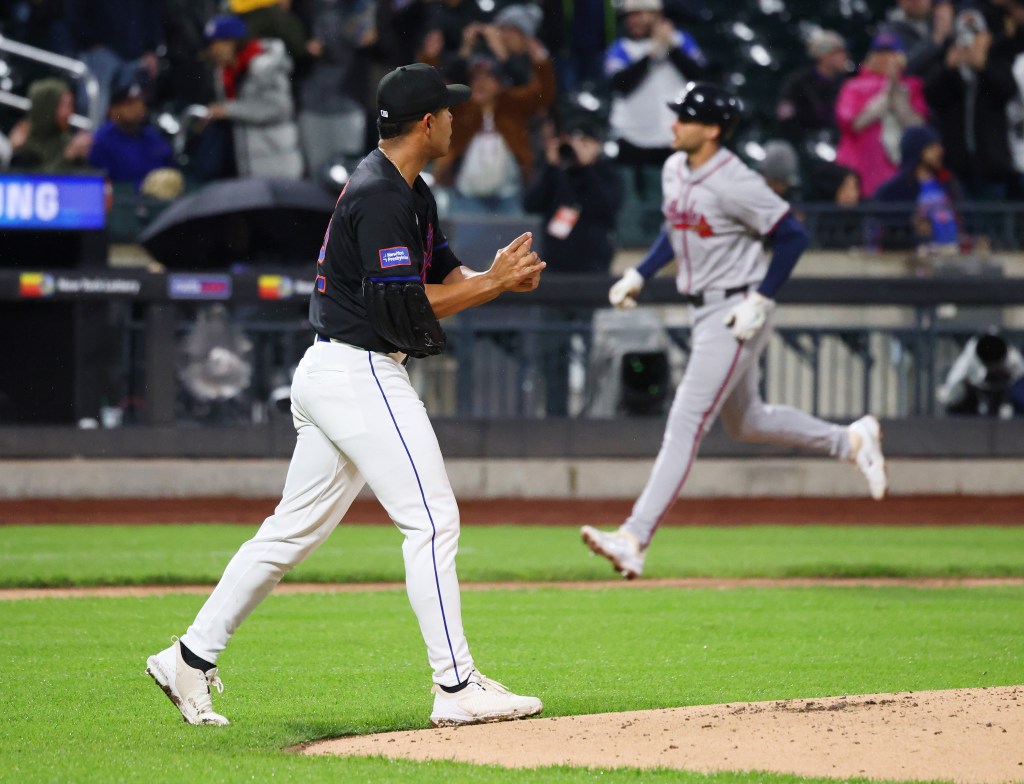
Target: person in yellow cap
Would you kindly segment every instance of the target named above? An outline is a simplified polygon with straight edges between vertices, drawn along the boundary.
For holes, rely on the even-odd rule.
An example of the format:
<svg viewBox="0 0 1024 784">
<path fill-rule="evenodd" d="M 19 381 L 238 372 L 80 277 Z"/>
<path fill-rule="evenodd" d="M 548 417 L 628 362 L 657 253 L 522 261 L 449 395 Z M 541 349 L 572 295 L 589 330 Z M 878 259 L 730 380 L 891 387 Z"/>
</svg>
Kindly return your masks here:
<svg viewBox="0 0 1024 784">
<path fill-rule="evenodd" d="M 229 6 L 231 13 L 240 17 L 245 23 L 252 38 L 275 38 L 282 41 L 289 56 L 297 63 L 308 57 L 307 46 L 307 32 L 301 20 L 290 9 L 290 0 L 231 0 Z"/>
</svg>

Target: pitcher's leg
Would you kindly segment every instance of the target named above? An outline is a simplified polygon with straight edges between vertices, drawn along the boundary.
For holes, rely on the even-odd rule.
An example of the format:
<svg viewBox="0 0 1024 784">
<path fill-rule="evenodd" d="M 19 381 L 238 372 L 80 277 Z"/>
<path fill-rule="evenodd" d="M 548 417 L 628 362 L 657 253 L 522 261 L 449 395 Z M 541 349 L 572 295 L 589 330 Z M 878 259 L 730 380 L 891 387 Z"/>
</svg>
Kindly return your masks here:
<svg viewBox="0 0 1024 784">
<path fill-rule="evenodd" d="M 344 447 L 393 521 L 406 537 L 403 547 L 408 594 L 425 642 L 435 682 L 449 687 L 465 681 L 474 667 L 463 628 L 459 585 L 455 565 L 460 523 L 459 512 L 435 434 L 424 407 L 403 369 L 392 361 L 368 353 L 368 370 L 378 382 L 376 392 L 361 402 L 367 417 L 386 423 L 370 440 L 362 437 L 344 440 Z"/>
<path fill-rule="evenodd" d="M 738 381 L 722 407 L 721 416 L 723 426 L 731 437 L 743 441 L 798 447 L 832 456 L 844 460 L 849 458 L 850 446 L 847 428 L 818 418 L 791 406 L 766 404 L 762 399 L 758 387 L 760 374 L 758 365 L 755 361 Z"/>
<path fill-rule="evenodd" d="M 284 574 L 311 554 L 332 532 L 362 487 L 363 480 L 354 466 L 317 427 L 306 423 L 300 427 L 282 498 L 273 515 L 267 518 L 254 537 L 243 545 L 229 563 L 217 586 L 182 639 L 187 648 L 204 660 L 214 663 L 237 628 L 278 583 Z"/>
</svg>

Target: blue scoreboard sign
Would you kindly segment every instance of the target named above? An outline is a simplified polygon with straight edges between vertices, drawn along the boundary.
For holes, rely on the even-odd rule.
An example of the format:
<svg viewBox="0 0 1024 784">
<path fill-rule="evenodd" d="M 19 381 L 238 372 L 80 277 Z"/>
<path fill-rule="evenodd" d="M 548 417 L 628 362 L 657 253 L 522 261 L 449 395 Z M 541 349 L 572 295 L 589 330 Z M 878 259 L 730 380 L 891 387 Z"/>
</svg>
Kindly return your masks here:
<svg viewBox="0 0 1024 784">
<path fill-rule="evenodd" d="M 65 230 L 101 230 L 105 224 L 105 182 L 102 176 L 73 176 L 18 174 L 2 174 L 0 178 L 0 229 Z"/>
</svg>

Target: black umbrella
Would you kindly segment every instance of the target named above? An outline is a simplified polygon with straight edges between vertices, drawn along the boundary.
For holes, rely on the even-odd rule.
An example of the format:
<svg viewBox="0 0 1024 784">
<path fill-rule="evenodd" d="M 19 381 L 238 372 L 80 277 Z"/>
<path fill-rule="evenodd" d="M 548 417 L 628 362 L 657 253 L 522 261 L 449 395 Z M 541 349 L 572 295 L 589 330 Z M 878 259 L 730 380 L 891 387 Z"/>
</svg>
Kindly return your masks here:
<svg viewBox="0 0 1024 784">
<path fill-rule="evenodd" d="M 172 204 L 139 235 L 138 240 L 157 260 L 174 269 L 227 268 L 237 262 L 268 263 L 305 263 L 316 256 L 338 195 L 310 181 L 264 178 L 245 178 L 212 183 Z"/>
</svg>

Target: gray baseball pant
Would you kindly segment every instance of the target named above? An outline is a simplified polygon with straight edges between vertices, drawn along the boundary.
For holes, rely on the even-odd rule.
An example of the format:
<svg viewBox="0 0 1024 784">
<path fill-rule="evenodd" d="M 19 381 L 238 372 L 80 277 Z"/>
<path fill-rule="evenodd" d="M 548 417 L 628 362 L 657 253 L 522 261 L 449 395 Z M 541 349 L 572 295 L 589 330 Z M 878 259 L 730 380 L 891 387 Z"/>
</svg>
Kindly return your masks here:
<svg viewBox="0 0 1024 784">
<path fill-rule="evenodd" d="M 742 299 L 742 293 L 725 300 L 692 309 L 692 349 L 684 375 L 671 407 L 661 447 L 651 474 L 622 529 L 632 533 L 646 548 L 663 518 L 677 498 L 688 476 L 702 440 L 720 414 L 727 433 L 738 440 L 798 447 L 848 460 L 850 448 L 846 428 L 817 418 L 790 406 L 768 405 L 760 398 L 758 361 L 771 336 L 773 316 L 750 341 L 738 342 L 723 322 L 729 310 Z"/>
</svg>

